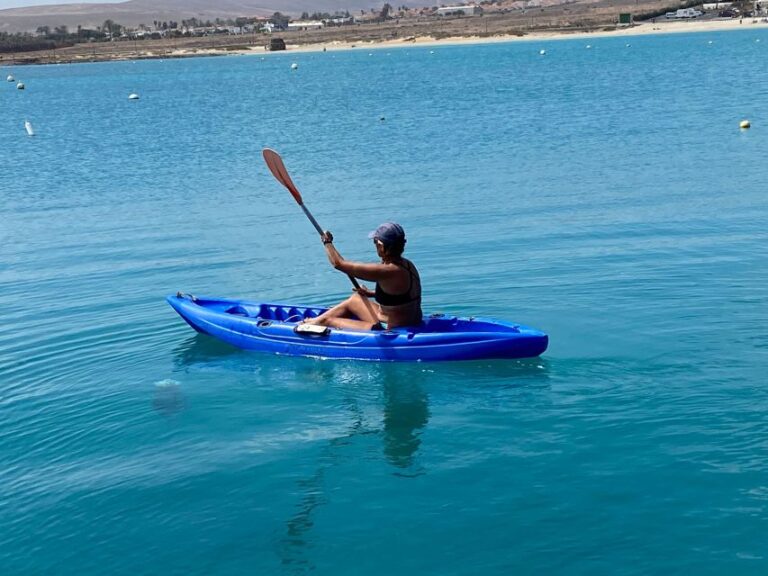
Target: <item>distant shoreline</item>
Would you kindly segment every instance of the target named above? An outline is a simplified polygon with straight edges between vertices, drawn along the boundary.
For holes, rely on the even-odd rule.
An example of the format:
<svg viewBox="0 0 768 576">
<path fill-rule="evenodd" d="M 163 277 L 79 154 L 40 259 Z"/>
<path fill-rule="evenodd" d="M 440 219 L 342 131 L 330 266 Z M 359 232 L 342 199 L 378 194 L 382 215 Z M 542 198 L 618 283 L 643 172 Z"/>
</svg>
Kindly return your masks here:
<svg viewBox="0 0 768 576">
<path fill-rule="evenodd" d="M 251 55 L 296 54 L 312 52 L 404 48 L 416 46 L 425 47 L 516 42 L 525 42 L 618 37 L 631 37 L 644 35 L 717 32 L 728 31 L 768 30 L 768 20 L 755 18 L 688 20 L 678 21 L 658 18 L 656 22 L 646 21 L 629 26 L 588 32 L 575 26 L 572 30 L 534 31 L 523 34 L 499 34 L 488 37 L 472 35 L 457 35 L 437 39 L 428 35 L 386 40 L 360 40 L 356 41 L 330 40 L 297 44 L 288 44 L 286 51 L 268 52 L 261 45 L 242 48 L 235 46 L 202 47 L 198 46 L 181 47 L 132 45 L 135 49 L 130 49 L 123 44 L 78 45 L 69 49 L 60 50 L 52 56 L 47 52 L 41 55 L 33 52 L 3 56 L 0 66 L 151 59 L 238 55 Z"/>
<path fill-rule="evenodd" d="M 581 38 L 629 37 L 646 35 L 713 32 L 747 30 L 768 30 L 768 22 L 753 18 L 743 19 L 741 24 L 739 19 L 690 21 L 672 21 L 644 22 L 613 30 L 593 31 L 589 32 L 576 29 L 569 32 L 533 32 L 522 35 L 509 34 L 483 38 L 478 36 L 460 36 L 437 39 L 427 36 L 416 37 L 411 41 L 398 40 L 367 42 L 330 42 L 300 45 L 289 45 L 287 52 L 294 53 L 340 50 L 398 48 L 413 46 L 425 47 L 447 45 L 480 44 L 561 40 Z M 240 51 L 252 55 L 253 51 Z"/>
</svg>

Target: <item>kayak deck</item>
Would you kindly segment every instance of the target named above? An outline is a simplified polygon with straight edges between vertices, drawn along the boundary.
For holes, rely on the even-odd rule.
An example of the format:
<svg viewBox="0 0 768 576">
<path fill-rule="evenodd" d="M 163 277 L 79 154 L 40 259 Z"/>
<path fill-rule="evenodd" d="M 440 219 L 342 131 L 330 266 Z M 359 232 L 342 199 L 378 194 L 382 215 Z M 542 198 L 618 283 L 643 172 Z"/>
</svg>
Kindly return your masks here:
<svg viewBox="0 0 768 576">
<path fill-rule="evenodd" d="M 240 348 L 290 355 L 384 361 L 426 361 L 465 360 L 489 358 L 521 358 L 538 356 L 546 350 L 549 341 L 546 334 L 530 327 L 498 320 L 481 318 L 463 318 L 438 314 L 427 316 L 419 326 L 374 331 L 328 328 L 309 331 L 302 331 L 301 321 L 321 315 L 327 308 L 322 307 L 253 302 L 222 298 L 194 297 L 180 293 L 166 298 L 168 302 L 196 331 L 210 335 Z"/>
</svg>

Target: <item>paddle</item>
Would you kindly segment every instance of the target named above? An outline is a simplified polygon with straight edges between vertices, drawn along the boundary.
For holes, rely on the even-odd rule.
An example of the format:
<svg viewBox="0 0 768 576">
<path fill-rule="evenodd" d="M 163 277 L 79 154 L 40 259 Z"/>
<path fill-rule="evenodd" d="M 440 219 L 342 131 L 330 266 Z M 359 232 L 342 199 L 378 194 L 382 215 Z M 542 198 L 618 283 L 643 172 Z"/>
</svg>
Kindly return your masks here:
<svg viewBox="0 0 768 576">
<path fill-rule="evenodd" d="M 304 204 L 302 197 L 289 175 L 281 157 L 277 152 L 268 148 L 264 148 L 263 154 L 266 164 L 275 178 L 286 187 L 303 211 L 321 237 L 324 235 L 324 231 Z M 359 284 L 354 276 L 347 274 L 357 292 L 361 296 L 373 318 L 378 318 L 367 298 L 362 292 Z"/>
</svg>

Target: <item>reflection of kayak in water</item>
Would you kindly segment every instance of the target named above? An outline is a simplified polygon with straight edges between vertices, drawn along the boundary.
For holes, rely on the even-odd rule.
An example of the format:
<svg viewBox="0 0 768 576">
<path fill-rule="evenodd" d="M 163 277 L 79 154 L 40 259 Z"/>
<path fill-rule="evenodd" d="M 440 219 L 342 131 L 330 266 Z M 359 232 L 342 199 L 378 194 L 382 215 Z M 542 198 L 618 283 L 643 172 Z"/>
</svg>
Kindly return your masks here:
<svg viewBox="0 0 768 576">
<path fill-rule="evenodd" d="M 168 296 L 167 301 L 195 330 L 212 336 L 240 348 L 289 355 L 385 361 L 426 361 L 467 360 L 491 358 L 522 358 L 538 356 L 546 350 L 549 337 L 541 331 L 514 323 L 484 318 L 463 318 L 436 314 L 425 318 L 421 325 L 390 330 L 368 331 L 338 329 L 300 323 L 304 319 L 319 316 L 326 308 L 250 302 L 231 299 L 197 297 L 180 294 Z"/>
</svg>

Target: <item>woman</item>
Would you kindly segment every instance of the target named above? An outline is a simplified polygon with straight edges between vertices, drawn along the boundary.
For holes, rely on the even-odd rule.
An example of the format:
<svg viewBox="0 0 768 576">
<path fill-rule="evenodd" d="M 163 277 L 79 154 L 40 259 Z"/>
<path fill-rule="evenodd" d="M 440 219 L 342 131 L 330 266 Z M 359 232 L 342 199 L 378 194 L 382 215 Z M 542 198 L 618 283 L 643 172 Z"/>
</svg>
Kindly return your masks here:
<svg viewBox="0 0 768 576">
<path fill-rule="evenodd" d="M 355 278 L 376 282 L 375 292 L 363 287 L 349 298 L 315 318 L 307 319 L 307 323 L 333 327 L 365 330 L 382 329 L 382 322 L 389 329 L 420 324 L 422 320 L 421 299 L 421 283 L 417 269 L 410 261 L 402 257 L 406 242 L 404 230 L 398 223 L 386 222 L 369 234 L 375 245 L 381 263 L 359 263 L 345 260 L 334 247 L 332 234 L 326 231 L 322 238 L 330 264 L 335 268 Z M 369 297 L 375 298 L 375 302 L 370 302 Z"/>
</svg>

